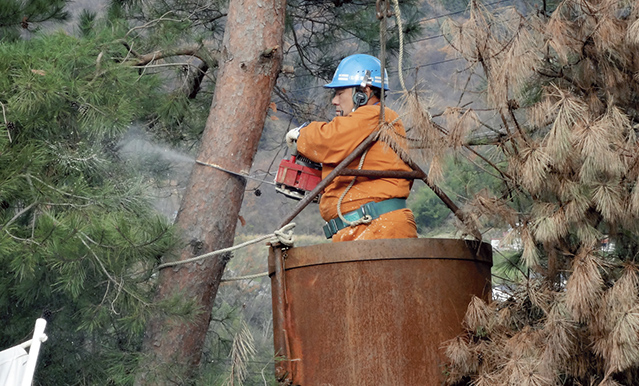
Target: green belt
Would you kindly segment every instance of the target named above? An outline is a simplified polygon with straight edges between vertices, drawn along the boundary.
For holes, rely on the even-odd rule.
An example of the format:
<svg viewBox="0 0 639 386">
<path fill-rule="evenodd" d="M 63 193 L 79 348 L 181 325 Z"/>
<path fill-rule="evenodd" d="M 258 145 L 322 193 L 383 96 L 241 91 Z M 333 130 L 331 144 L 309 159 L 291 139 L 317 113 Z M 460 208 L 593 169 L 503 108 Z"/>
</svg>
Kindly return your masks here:
<svg viewBox="0 0 639 386">
<path fill-rule="evenodd" d="M 378 202 L 370 202 L 363 205 L 356 210 L 347 213 L 342 216 L 348 221 L 352 222 L 356 221 L 367 215 L 373 220 L 388 212 L 406 208 L 406 198 L 393 198 Z M 324 233 L 329 240 L 336 233 L 349 225 L 338 217 L 328 221 L 323 227 Z"/>
</svg>

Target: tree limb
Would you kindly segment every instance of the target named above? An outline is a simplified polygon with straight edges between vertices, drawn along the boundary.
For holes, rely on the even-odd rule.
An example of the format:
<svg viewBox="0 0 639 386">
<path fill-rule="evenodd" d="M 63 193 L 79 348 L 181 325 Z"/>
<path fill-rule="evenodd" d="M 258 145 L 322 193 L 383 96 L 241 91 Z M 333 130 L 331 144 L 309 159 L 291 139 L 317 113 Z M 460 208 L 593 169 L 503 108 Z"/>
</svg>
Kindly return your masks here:
<svg viewBox="0 0 639 386">
<path fill-rule="evenodd" d="M 216 53 L 208 58 L 201 54 L 202 45 L 189 45 L 170 50 L 159 50 L 142 55 L 136 55 L 136 61 L 131 65 L 138 66 L 144 66 L 154 61 L 177 56 L 193 56 L 206 63 L 210 67 L 217 67 L 219 57 L 219 53 Z"/>
</svg>

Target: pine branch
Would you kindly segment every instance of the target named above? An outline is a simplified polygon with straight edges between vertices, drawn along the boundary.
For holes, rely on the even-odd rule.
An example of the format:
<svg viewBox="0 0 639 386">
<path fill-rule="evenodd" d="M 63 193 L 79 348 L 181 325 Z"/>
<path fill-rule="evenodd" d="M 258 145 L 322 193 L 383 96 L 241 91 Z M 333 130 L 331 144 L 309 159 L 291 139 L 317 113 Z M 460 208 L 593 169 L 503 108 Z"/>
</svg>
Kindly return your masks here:
<svg viewBox="0 0 639 386">
<path fill-rule="evenodd" d="M 145 306 L 151 305 L 131 291 L 127 289 L 124 285 L 116 280 L 109 272 L 104 265 L 102 261 L 92 248 L 88 245 L 86 240 L 90 240 L 90 237 L 83 232 L 77 229 L 77 236 L 76 236 L 81 243 L 86 247 L 100 267 L 102 271 L 105 275 L 118 289 L 118 291 L 122 290 L 137 300 Z M 43 211 L 44 214 L 52 220 L 55 224 L 59 225 L 63 225 L 56 218 L 46 211 Z"/>
<path fill-rule="evenodd" d="M 187 46 L 179 47 L 174 49 L 166 50 L 159 50 L 146 54 L 136 55 L 137 60 L 130 64 L 134 66 L 144 66 L 152 62 L 157 61 L 176 56 L 191 56 L 197 58 L 203 62 L 207 63 L 208 67 L 211 68 L 217 67 L 220 53 L 209 53 L 206 57 L 200 53 L 202 49 L 201 45 L 189 45 Z"/>
<path fill-rule="evenodd" d="M 3 119 L 7 133 L 8 139 L 11 144 L 12 140 L 9 126 L 10 126 L 8 121 L 7 120 L 5 107 L 4 103 L 0 102 L 0 105 L 2 108 Z"/>
<path fill-rule="evenodd" d="M 178 22 L 182 22 L 186 20 L 184 19 L 170 19 L 165 17 L 168 15 L 174 13 L 174 11 L 173 10 L 169 10 L 161 16 L 159 18 L 151 20 L 142 25 L 131 28 L 124 36 L 125 38 L 129 36 L 132 32 L 142 29 L 146 29 L 154 26 L 162 22 L 171 21 Z"/>
<path fill-rule="evenodd" d="M 4 229 L 11 225 L 11 224 L 25 213 L 29 211 L 32 208 L 37 205 L 37 201 L 29 205 L 21 210 L 12 218 L 6 223 L 4 225 L 0 226 L 0 230 Z"/>
</svg>

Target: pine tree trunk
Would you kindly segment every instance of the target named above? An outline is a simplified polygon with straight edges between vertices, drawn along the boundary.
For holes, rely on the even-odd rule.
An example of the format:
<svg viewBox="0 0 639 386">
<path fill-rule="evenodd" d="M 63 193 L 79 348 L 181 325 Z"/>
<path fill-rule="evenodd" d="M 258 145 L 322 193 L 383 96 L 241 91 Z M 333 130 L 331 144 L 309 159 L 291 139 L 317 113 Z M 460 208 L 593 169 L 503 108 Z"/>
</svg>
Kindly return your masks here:
<svg viewBox="0 0 639 386">
<path fill-rule="evenodd" d="M 232 0 L 230 4 L 214 98 L 197 160 L 241 173 L 249 171 L 258 145 L 270 101 L 271 93 L 281 66 L 284 21 L 286 4 L 285 0 Z M 229 256 L 215 256 L 200 261 L 163 269 L 159 275 L 159 285 L 155 300 L 162 301 L 178 296 L 185 301 L 195 301 L 200 312 L 192 322 L 170 315 L 155 315 L 148 324 L 143 347 L 144 357 L 136 382 L 140 385 L 185 384 L 199 363 L 210 319 L 213 303 Z M 232 245 L 246 183 L 244 179 L 208 166 L 195 164 L 176 221 L 183 233 L 184 242 L 180 257 L 183 260 Z"/>
</svg>

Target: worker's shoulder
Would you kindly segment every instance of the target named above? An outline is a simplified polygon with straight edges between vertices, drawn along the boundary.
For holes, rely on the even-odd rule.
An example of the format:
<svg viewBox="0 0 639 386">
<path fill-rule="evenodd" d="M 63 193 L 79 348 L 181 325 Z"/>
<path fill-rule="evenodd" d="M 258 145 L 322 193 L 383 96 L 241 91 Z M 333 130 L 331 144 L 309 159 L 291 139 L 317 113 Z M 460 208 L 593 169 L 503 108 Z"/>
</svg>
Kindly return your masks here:
<svg viewBox="0 0 639 386">
<path fill-rule="evenodd" d="M 371 116 L 379 116 L 381 106 L 378 104 L 373 105 L 367 105 L 359 107 L 355 112 L 350 114 L 354 116 L 360 115 Z M 392 109 L 386 106 L 384 110 L 385 111 L 385 115 L 397 117 L 399 114 Z"/>
</svg>

